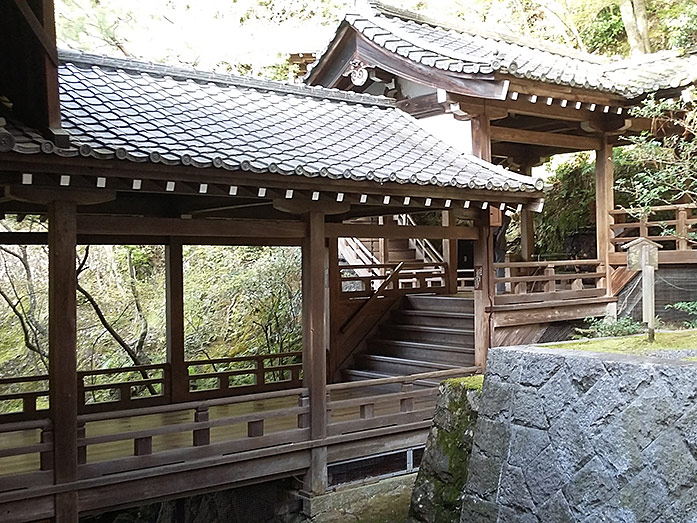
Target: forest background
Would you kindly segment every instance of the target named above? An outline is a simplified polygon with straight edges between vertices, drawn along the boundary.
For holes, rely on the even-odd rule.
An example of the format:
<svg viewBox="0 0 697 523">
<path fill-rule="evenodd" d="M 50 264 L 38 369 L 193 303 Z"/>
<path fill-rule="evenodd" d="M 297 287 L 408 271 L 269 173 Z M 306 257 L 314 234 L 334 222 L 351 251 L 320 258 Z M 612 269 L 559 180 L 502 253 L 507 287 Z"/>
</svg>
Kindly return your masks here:
<svg viewBox="0 0 697 523">
<path fill-rule="evenodd" d="M 221 0 L 55 0 L 59 46 L 90 52 L 281 80 L 293 78 L 295 72 L 285 59 L 290 52 L 319 52 L 327 44 L 341 18 L 353 2 L 334 0 Z M 220 247 L 193 246 L 185 250 L 185 346 L 187 359 L 201 359 L 298 350 L 301 344 L 300 313 L 300 252 L 296 248 Z M 408 0 L 396 2 L 392 4 L 443 20 L 551 41 L 594 53 L 624 56 L 667 49 L 689 49 L 697 45 L 697 4 L 692 0 Z M 94 246 L 78 252 L 79 369 L 89 370 L 165 361 L 165 319 L 164 248 L 150 246 Z M 39 246 L 4 247 L 0 247 L 0 377 L 43 374 L 47 371 L 47 250 Z M 593 178 L 591 157 L 580 155 L 558 167 L 539 230 L 538 252 L 564 250 L 563 237 L 592 226 Z M 643 160 L 621 150 L 617 157 L 619 178 L 652 181 L 653 172 Z M 46 224 L 36 217 L 8 217 L 0 223 L 7 230 L 44 230 Z M 627 201 L 644 193 L 634 185 Z"/>
</svg>

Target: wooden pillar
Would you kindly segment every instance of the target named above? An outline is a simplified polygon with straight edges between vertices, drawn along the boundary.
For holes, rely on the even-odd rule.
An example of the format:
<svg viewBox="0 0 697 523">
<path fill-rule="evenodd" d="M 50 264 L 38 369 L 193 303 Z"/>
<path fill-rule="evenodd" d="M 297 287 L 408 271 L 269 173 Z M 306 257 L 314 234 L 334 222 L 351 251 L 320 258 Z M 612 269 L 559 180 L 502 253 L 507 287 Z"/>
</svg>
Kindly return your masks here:
<svg viewBox="0 0 697 523">
<path fill-rule="evenodd" d="M 74 202 L 62 201 L 52 201 L 48 205 L 49 230 L 48 234 L 49 260 L 49 389 L 50 415 L 53 422 L 53 467 L 55 485 L 76 481 L 78 477 L 78 458 L 77 437 L 78 433 L 77 412 L 78 396 L 77 392 L 76 317 L 76 206 Z M 79 511 L 77 493 L 69 491 L 55 495 L 55 523 L 77 523 Z"/>
<path fill-rule="evenodd" d="M 458 243 L 457 239 L 443 239 L 443 259 L 447 265 L 446 282 L 446 286 L 448 294 L 456 294 L 458 289 L 458 276 L 457 272 L 458 266 Z M 456 218 L 453 211 L 449 210 L 447 211 L 442 211 L 442 225 L 445 227 L 456 226 Z"/>
<path fill-rule="evenodd" d="M 328 238 L 328 253 L 329 257 L 328 261 L 329 287 L 329 303 L 328 310 L 332 310 L 332 307 L 338 306 L 341 292 L 341 272 L 339 264 L 339 259 L 338 238 Z M 327 383 L 334 383 L 334 376 L 337 371 L 340 364 L 335 354 L 329 351 L 328 358 L 327 379 Z M 335 346 L 340 325 L 333 323 L 333 318 L 330 318 L 329 325 L 329 347 Z"/>
<path fill-rule="evenodd" d="M 306 215 L 307 229 L 302 248 L 302 281 L 303 361 L 303 376 L 304 386 L 309 388 L 310 406 L 310 431 L 312 440 L 324 440 L 327 434 L 327 403 L 326 380 L 327 369 L 328 271 L 328 254 L 325 241 L 325 229 L 324 214 L 319 212 L 310 212 Z M 310 468 L 305 479 L 305 489 L 312 494 L 321 494 L 327 489 L 327 447 L 314 447 L 312 451 L 312 460 Z"/>
<path fill-rule="evenodd" d="M 533 212 L 527 209 L 523 209 L 520 213 L 520 227 L 521 249 L 521 257 L 523 261 L 528 261 L 532 260 L 534 253 L 534 216 Z M 521 174 L 532 176 L 532 171 L 531 166 L 523 165 L 520 170 Z"/>
<path fill-rule="evenodd" d="M 596 193 L 596 219 L 597 257 L 604 266 L 607 275 L 605 279 L 608 296 L 613 294 L 610 285 L 610 272 L 609 255 L 613 248 L 611 241 L 612 235 L 611 226 L 614 220 L 610 213 L 614 206 L 614 177 L 613 154 L 613 146 L 607 142 L 606 135 L 603 139 L 603 146 L 596 153 L 595 173 Z"/>
<path fill-rule="evenodd" d="M 494 291 L 493 270 L 494 257 L 493 242 L 494 235 L 489 223 L 489 215 L 483 210 L 478 220 L 479 238 L 475 241 L 474 250 L 475 282 L 474 299 L 475 365 L 485 367 L 488 350 L 491 345 L 493 334 L 493 328 L 491 324 L 492 314 L 486 310 L 493 304 Z"/>
<path fill-rule="evenodd" d="M 183 282 L 183 248 L 180 239 L 170 238 L 169 244 L 165 248 L 166 276 L 166 311 L 167 361 L 169 365 L 169 390 L 172 402 L 182 402 L 187 399 L 189 390 L 188 373 L 185 365 L 184 342 L 184 305 Z"/>
</svg>

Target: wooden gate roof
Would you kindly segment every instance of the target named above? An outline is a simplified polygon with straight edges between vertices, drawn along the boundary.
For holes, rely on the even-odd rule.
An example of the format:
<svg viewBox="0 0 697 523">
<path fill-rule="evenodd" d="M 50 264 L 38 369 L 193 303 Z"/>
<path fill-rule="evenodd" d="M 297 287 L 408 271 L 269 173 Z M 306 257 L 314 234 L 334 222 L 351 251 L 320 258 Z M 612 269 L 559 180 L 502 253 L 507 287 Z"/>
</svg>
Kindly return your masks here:
<svg viewBox="0 0 697 523">
<path fill-rule="evenodd" d="M 329 67 L 336 70 L 336 57 L 332 56 L 349 28 L 370 44 L 410 63 L 456 77 L 475 79 L 513 78 L 537 81 L 557 86 L 583 88 L 631 99 L 659 90 L 681 88 L 697 81 L 697 53 L 682 51 L 668 51 L 626 59 L 620 59 L 584 53 L 567 47 L 511 34 L 490 32 L 464 25 L 446 24 L 375 1 L 364 3 L 347 14 L 327 49 L 309 69 L 306 79 L 311 84 L 322 68 Z"/>
<path fill-rule="evenodd" d="M 157 65 L 62 51 L 59 73 L 63 128 L 70 134 L 70 147 L 59 148 L 36 132 L 11 119 L 11 113 L 4 111 L 5 123 L 0 129 L 0 152 L 77 157 L 140 163 L 193 166 L 198 168 L 338 179 L 518 192 L 535 192 L 542 188 L 541 182 L 496 167 L 446 145 L 421 128 L 416 120 L 397 109 L 392 99 L 327 89 L 206 73 Z"/>
</svg>

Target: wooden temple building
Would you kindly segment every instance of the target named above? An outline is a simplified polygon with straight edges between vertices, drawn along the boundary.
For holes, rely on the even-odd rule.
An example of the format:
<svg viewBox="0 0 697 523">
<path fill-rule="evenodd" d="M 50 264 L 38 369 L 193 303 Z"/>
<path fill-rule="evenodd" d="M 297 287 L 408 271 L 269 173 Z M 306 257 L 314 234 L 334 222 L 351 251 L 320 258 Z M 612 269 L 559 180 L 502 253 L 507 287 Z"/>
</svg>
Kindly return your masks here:
<svg viewBox="0 0 697 523">
<path fill-rule="evenodd" d="M 303 476 L 306 493 L 322 493 L 333 484 L 332 472 L 346 462 L 398 452 L 413 470 L 430 424 L 439 378 L 482 372 L 489 346 L 531 340 L 547 323 L 605 313 L 613 301 L 613 270 L 624 263 L 613 238 L 611 151 L 619 136 L 647 125 L 629 116 L 627 110 L 649 91 L 668 96 L 695 80 L 694 56 L 667 57 L 662 63 L 610 64 L 597 57 L 569 56 L 443 27 L 373 4 L 343 21 L 332 44 L 308 73 L 306 87 L 56 50 L 52 0 L 17 1 L 0 3 L 0 182 L 4 191 L 0 213 L 46 216 L 49 233 L 0 233 L 0 244 L 47 244 L 49 256 L 49 375 L 0 377 L 0 401 L 20 401 L 21 409 L 0 416 L 0 521 L 75 521 L 82 515 L 289 476 Z M 185 358 L 182 247 L 190 245 L 293 245 L 302 248 L 303 353 L 233 357 L 217 361 L 219 370 L 203 375 Z M 115 369 L 79 369 L 76 360 L 76 247 L 82 244 L 164 244 L 167 274 L 167 358 L 164 364 Z M 577 150 L 598 150 L 598 259 L 542 263 L 531 261 L 531 213 L 542 207 L 544 183 L 529 176 L 529 168 L 554 153 Z M 415 118 L 446 112 L 472 122 L 474 157 L 443 143 L 422 128 Z M 527 237 L 524 261 L 494 264 L 494 237 L 505 218 L 521 212 Z M 680 243 L 670 255 L 693 263 L 692 252 Z M 439 225 L 419 225 L 418 215 L 437 212 Z M 255 375 L 253 385 L 241 387 L 232 378 L 243 373 Z M 692 209 L 680 209 L 681 225 L 693 228 Z M 108 401 L 94 401 L 88 391 L 112 391 Z M 218 384 L 204 390 L 194 384 L 204 378 Z M 461 264 L 464 249 L 472 249 L 468 266 Z M 674 76 L 662 84 L 669 63 Z M 247 371 L 232 366 L 246 361 Z M 136 379 L 116 379 L 130 372 Z"/>
</svg>

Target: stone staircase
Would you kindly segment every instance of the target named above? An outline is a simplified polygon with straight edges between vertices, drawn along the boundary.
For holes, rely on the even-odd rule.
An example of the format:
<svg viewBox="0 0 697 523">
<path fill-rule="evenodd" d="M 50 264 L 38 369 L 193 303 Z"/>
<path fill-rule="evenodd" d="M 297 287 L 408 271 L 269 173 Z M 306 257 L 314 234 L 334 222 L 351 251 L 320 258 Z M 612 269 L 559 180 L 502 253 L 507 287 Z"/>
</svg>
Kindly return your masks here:
<svg viewBox="0 0 697 523">
<path fill-rule="evenodd" d="M 388 320 L 380 326 L 376 335 L 368 340 L 366 351 L 355 356 L 353 367 L 344 370 L 344 379 L 348 381 L 405 375 L 443 370 L 474 365 L 474 319 L 473 298 L 465 296 L 408 295 L 405 299 L 403 308 L 393 311 Z"/>
</svg>

